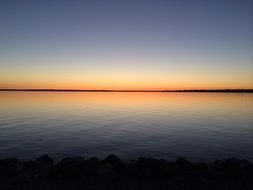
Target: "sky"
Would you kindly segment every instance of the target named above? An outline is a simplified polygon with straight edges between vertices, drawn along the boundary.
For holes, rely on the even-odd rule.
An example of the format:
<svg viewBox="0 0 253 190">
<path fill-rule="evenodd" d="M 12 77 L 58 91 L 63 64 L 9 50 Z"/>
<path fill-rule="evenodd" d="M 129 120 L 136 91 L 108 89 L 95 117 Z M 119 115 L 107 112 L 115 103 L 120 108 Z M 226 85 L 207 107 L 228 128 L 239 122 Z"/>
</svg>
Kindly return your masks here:
<svg viewBox="0 0 253 190">
<path fill-rule="evenodd" d="M 247 0 L 114 0 L 0 0 L 0 88 L 28 88 L 41 89 L 45 88 L 70 89 L 88 89 L 137 90 L 193 89 L 249 88 L 253 88 L 253 0 Z"/>
</svg>

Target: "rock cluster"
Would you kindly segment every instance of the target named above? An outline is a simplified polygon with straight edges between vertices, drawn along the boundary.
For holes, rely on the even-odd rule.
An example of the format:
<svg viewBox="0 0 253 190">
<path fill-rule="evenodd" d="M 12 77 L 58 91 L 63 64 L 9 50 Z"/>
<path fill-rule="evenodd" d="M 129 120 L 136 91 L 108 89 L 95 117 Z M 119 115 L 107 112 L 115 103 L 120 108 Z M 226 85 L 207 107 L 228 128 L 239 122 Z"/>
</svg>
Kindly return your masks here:
<svg viewBox="0 0 253 190">
<path fill-rule="evenodd" d="M 191 189 L 198 190 L 253 190 L 253 164 L 246 160 L 241 160 L 232 158 L 230 159 L 215 161 L 211 163 L 193 163 L 188 161 L 184 158 L 178 158 L 175 163 L 160 159 L 148 158 L 140 158 L 127 163 L 122 161 L 114 155 L 109 155 L 106 159 L 102 160 L 95 158 L 84 159 L 83 157 L 64 158 L 59 162 L 54 164 L 53 159 L 46 155 L 44 155 L 35 160 L 31 161 L 22 162 L 15 158 L 0 160 L 0 190 L 79 190 L 83 189 L 88 190 L 114 190 L 118 189 L 127 190 L 161 190 L 165 189 L 178 190 L 187 190 Z"/>
</svg>

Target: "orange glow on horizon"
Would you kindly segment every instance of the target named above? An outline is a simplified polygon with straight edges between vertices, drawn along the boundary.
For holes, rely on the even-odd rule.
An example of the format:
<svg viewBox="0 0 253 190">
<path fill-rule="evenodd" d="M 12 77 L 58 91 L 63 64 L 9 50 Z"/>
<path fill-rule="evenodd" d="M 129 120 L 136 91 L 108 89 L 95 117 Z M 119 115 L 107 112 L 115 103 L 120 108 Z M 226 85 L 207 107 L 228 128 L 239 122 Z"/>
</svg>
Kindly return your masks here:
<svg viewBox="0 0 253 190">
<path fill-rule="evenodd" d="M 24 83 L 20 82 L 20 83 L 16 82 L 10 83 L 0 83 L 0 89 L 57 89 L 90 90 L 167 90 L 202 89 L 243 89 L 241 88 L 248 89 L 253 89 L 253 84 L 251 83 L 246 84 L 234 83 L 233 82 L 225 84 L 221 83 L 222 84 L 214 84 L 206 82 L 207 83 L 181 82 L 170 83 L 168 82 L 155 82 L 149 81 L 151 82 L 126 82 L 104 83 L 94 83 L 90 82 L 90 83 L 81 82 L 71 83 L 65 82 L 67 83 L 61 82 L 56 83 L 50 82 L 30 82 Z"/>
<path fill-rule="evenodd" d="M 253 89 L 253 78 L 250 72 L 239 75 L 234 74 L 230 76 L 210 73 L 201 74 L 187 73 L 179 74 L 175 73 L 169 74 L 135 73 L 136 72 L 118 73 L 92 73 L 84 74 L 64 71 L 63 73 L 58 73 L 57 75 L 54 73 L 31 73 L 26 75 L 18 73 L 14 73 L 11 75 L 6 74 L 0 76 L 0 88 L 2 89 L 6 88 L 15 89 L 69 89 L 92 90 L 154 90 L 199 89 Z"/>
</svg>

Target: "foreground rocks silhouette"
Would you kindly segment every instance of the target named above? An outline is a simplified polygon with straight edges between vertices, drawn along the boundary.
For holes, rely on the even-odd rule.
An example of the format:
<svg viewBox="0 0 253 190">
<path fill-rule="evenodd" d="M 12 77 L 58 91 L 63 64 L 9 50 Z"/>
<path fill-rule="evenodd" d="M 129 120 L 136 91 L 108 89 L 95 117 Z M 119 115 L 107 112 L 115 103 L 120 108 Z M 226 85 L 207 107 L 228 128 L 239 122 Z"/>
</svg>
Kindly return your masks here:
<svg viewBox="0 0 253 190">
<path fill-rule="evenodd" d="M 53 159 L 46 155 L 32 161 L 22 162 L 15 158 L 0 160 L 0 190 L 14 190 L 18 189 L 27 190 L 79 190 L 83 189 L 92 190 L 113 190 L 117 189 L 128 190 L 158 190 L 162 189 L 183 190 L 191 189 L 198 190 L 253 190 L 253 164 L 245 160 L 234 159 L 220 160 L 210 163 L 192 163 L 183 158 L 178 158 L 176 162 L 169 162 L 165 160 L 150 158 L 141 158 L 127 163 L 122 161 L 114 155 L 110 155 L 106 159 L 102 160 L 95 158 L 84 159 L 83 157 L 64 158 L 58 163 L 54 164 Z"/>
</svg>

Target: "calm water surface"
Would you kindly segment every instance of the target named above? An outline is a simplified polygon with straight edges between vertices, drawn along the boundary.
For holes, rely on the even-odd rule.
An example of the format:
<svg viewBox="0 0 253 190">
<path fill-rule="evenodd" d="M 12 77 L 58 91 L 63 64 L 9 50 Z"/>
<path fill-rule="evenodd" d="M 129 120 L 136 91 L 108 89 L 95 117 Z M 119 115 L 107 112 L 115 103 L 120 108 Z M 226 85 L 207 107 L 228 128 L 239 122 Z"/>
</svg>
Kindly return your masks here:
<svg viewBox="0 0 253 190">
<path fill-rule="evenodd" d="M 142 156 L 149 156 L 173 160 L 181 155 L 193 161 L 206 161 L 231 157 L 253 160 L 253 94 L 213 93 L 131 93 L 73 92 L 0 92 L 0 158 L 17 156 L 22 159 L 30 159 L 43 154 L 48 154 L 58 159 L 67 156 L 75 156 L 80 155 L 85 157 L 96 156 L 102 158 L 109 154 L 113 153 L 126 160 Z"/>
</svg>

